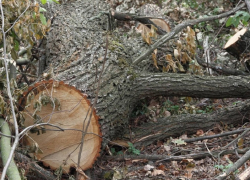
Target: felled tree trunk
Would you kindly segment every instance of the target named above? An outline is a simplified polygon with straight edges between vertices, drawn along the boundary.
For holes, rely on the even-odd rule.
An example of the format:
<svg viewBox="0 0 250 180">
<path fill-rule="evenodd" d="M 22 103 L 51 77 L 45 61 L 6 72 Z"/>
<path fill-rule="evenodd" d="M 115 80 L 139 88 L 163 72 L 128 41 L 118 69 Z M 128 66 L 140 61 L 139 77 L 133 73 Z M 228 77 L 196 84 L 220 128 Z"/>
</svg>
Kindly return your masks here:
<svg viewBox="0 0 250 180">
<path fill-rule="evenodd" d="M 99 12 L 108 10 L 108 5 L 102 1 L 95 0 L 91 1 L 81 1 L 61 6 L 57 6 L 52 9 L 56 11 L 51 30 L 47 37 L 46 53 L 47 61 L 50 65 L 50 71 L 46 71 L 57 81 L 62 81 L 66 84 L 73 86 L 78 90 L 85 94 L 93 105 L 96 96 L 98 96 L 97 102 L 95 110 L 101 130 L 103 147 L 108 143 L 108 140 L 121 139 L 129 132 L 134 131 L 137 137 L 132 137 L 138 145 L 150 143 L 157 138 L 164 137 L 160 135 L 153 138 L 142 138 L 152 134 L 152 131 L 145 131 L 142 133 L 137 133 L 137 129 L 129 130 L 128 122 L 130 114 L 136 106 L 139 100 L 144 98 L 162 95 L 167 96 L 178 96 L 201 97 L 215 98 L 238 97 L 246 98 L 250 97 L 250 78 L 246 77 L 236 77 L 232 76 L 224 77 L 205 77 L 193 75 L 164 73 L 156 73 L 151 59 L 146 59 L 135 66 L 132 65 L 134 59 L 139 56 L 142 52 L 146 51 L 148 47 L 138 35 L 132 33 L 128 34 L 123 32 L 118 29 L 111 32 L 106 32 L 108 24 L 106 15 L 98 16 Z M 169 122 L 172 128 L 167 135 L 174 135 L 189 122 L 184 121 L 185 117 L 192 118 L 186 115 L 179 118 L 169 118 L 159 130 L 161 134 L 165 133 Z M 155 133 L 158 129 L 157 126 L 161 126 L 161 119 L 156 123 L 151 123 L 143 126 L 152 128 Z M 215 122 L 214 118 L 205 126 L 201 126 L 198 128 L 209 128 Z M 106 39 L 108 36 L 108 42 L 107 55 L 105 60 Z M 100 79 L 100 89 L 97 95 L 97 88 Z M 103 64 L 105 68 L 101 74 Z M 66 101 L 62 106 L 68 105 Z M 79 125 L 79 130 L 81 130 L 82 125 Z M 168 42 L 172 46 L 174 42 Z M 206 118 L 202 116 L 197 116 L 200 118 Z M 189 126 L 189 130 L 191 133 L 191 126 Z M 243 118 L 236 119 L 236 122 Z"/>
</svg>

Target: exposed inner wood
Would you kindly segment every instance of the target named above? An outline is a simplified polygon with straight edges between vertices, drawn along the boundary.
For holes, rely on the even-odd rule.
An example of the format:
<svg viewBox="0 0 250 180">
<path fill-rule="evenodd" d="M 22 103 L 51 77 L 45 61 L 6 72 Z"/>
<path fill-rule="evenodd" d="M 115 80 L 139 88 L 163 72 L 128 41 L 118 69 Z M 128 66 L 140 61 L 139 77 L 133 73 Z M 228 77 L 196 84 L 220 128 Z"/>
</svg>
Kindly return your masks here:
<svg viewBox="0 0 250 180">
<path fill-rule="evenodd" d="M 41 131 L 33 133 L 29 132 L 26 138 L 28 146 L 37 143 L 42 152 L 33 154 L 46 165 L 53 169 L 59 168 L 62 165 L 64 172 L 69 172 L 70 167 L 75 167 L 78 160 L 78 156 L 82 135 L 83 122 L 85 128 L 87 126 L 91 110 L 90 104 L 84 95 L 74 88 L 74 87 L 63 84 L 62 82 L 45 81 L 37 84 L 29 90 L 28 94 L 34 93 L 34 99 L 26 103 L 26 106 L 23 112 L 25 119 L 24 125 L 27 127 L 37 123 L 49 123 L 57 126 L 63 129 L 65 131 L 62 131 L 56 127 L 45 125 L 46 133 L 41 133 Z M 93 113 L 87 132 L 84 139 L 84 143 L 81 156 L 81 163 L 80 165 L 83 170 L 90 168 L 99 154 L 101 143 L 101 137 L 100 128 L 97 116 Z M 35 111 L 34 104 L 39 101 L 39 98 L 50 98 L 51 102 L 41 107 L 41 111 L 37 111 L 36 114 L 40 116 L 41 120 L 37 122 L 33 117 Z M 39 126 L 38 129 L 42 129 Z"/>
<path fill-rule="evenodd" d="M 247 30 L 247 28 L 244 28 L 238 32 L 232 37 L 231 37 L 224 47 L 225 50 L 227 48 L 239 40 L 242 35 L 244 35 Z"/>
</svg>

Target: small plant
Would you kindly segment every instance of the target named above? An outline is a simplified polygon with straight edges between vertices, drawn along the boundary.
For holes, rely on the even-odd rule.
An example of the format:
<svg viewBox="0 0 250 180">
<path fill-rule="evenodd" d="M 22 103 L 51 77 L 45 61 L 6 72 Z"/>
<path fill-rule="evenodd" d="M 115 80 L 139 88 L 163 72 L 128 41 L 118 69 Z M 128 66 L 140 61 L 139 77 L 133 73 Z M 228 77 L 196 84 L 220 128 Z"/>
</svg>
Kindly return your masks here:
<svg viewBox="0 0 250 180">
<path fill-rule="evenodd" d="M 230 164 L 223 166 L 225 165 L 215 165 L 214 167 L 224 172 L 229 168 L 234 165 L 232 164 L 234 163 L 230 163 Z M 238 173 L 238 170 L 236 170 L 235 173 Z"/>
<path fill-rule="evenodd" d="M 167 101 L 163 103 L 163 107 L 167 109 L 171 114 L 178 114 L 178 112 L 180 109 L 181 108 L 177 105 L 174 105 L 174 103 L 172 101 L 168 100 Z"/>
<path fill-rule="evenodd" d="M 111 148 L 110 150 L 113 155 L 122 155 L 124 153 L 121 151 L 116 151 L 116 149 L 115 148 Z"/>
<path fill-rule="evenodd" d="M 129 147 L 128 152 L 136 155 L 140 155 L 140 150 L 136 149 L 132 143 L 128 142 Z"/>
<path fill-rule="evenodd" d="M 229 25 L 234 25 L 234 27 L 238 27 L 238 26 L 241 21 L 243 25 L 246 26 L 248 25 L 248 21 L 250 18 L 250 14 L 247 12 L 243 11 L 239 11 L 232 17 L 228 18 L 228 19 L 226 23 L 226 27 L 231 26 Z"/>
</svg>

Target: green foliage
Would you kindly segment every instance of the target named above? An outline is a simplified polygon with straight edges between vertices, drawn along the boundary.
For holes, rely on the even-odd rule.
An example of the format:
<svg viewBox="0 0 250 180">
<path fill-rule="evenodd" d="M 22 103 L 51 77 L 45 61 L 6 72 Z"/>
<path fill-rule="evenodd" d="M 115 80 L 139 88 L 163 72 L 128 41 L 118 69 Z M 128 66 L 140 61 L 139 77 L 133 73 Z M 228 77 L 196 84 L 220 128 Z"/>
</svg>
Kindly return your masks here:
<svg viewBox="0 0 250 180">
<path fill-rule="evenodd" d="M 214 111 L 214 110 L 213 106 L 207 106 L 203 109 L 199 109 L 195 112 L 197 112 L 197 114 L 201 114 L 210 113 Z"/>
<path fill-rule="evenodd" d="M 43 5 L 47 3 L 47 2 L 50 3 L 54 2 L 55 3 L 59 4 L 59 1 L 55 0 L 41 0 L 41 2 Z"/>
<path fill-rule="evenodd" d="M 104 178 L 104 179 L 108 179 L 108 180 L 112 179 L 114 172 L 112 171 L 107 171 L 106 173 L 105 171 Z"/>
<path fill-rule="evenodd" d="M 168 110 L 171 114 L 178 114 L 179 113 L 179 109 L 180 109 L 179 105 L 174 105 L 174 103 L 172 101 L 168 100 L 163 103 L 163 107 Z"/>
<path fill-rule="evenodd" d="M 121 151 L 116 151 L 116 149 L 114 148 L 110 148 L 111 153 L 114 155 L 122 155 L 124 153 Z"/>
<path fill-rule="evenodd" d="M 214 167 L 224 172 L 229 168 L 233 166 L 233 163 L 228 163 L 230 164 L 223 166 L 225 165 L 215 165 Z M 235 173 L 238 173 L 238 170 L 236 170 Z"/>
<path fill-rule="evenodd" d="M 232 103 L 234 104 L 232 105 L 237 105 L 237 104 L 241 103 L 241 101 L 237 101 Z"/>
<path fill-rule="evenodd" d="M 148 108 L 145 100 L 142 100 L 140 103 L 132 113 L 132 117 L 135 117 L 140 115 L 144 115 L 148 113 Z"/>
<path fill-rule="evenodd" d="M 238 26 L 240 22 L 245 26 L 249 25 L 248 24 L 248 22 L 250 18 L 250 14 L 248 12 L 244 11 L 237 11 L 234 16 L 233 16 L 229 18 L 228 19 L 226 23 L 226 27 L 227 27 L 231 25 L 235 26 L 233 27 L 238 27 Z"/>
<path fill-rule="evenodd" d="M 128 142 L 129 147 L 128 152 L 136 155 L 140 155 L 140 150 L 136 149 L 132 143 Z"/>
<path fill-rule="evenodd" d="M 173 143 L 178 146 L 179 145 L 186 145 L 187 143 L 183 140 L 181 138 L 179 139 L 174 139 L 170 138 L 172 143 Z"/>
</svg>

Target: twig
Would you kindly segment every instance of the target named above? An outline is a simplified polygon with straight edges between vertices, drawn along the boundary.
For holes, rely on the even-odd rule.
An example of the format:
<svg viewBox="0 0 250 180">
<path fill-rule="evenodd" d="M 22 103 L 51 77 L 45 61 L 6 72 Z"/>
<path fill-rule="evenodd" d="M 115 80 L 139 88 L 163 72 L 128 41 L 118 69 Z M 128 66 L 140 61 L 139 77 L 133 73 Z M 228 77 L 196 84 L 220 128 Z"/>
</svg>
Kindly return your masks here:
<svg viewBox="0 0 250 180">
<path fill-rule="evenodd" d="M 193 141 L 198 141 L 206 139 L 210 139 L 226 136 L 240 133 L 246 130 L 247 129 L 238 129 L 240 130 L 236 130 L 223 133 L 209 136 L 204 136 L 193 138 L 186 139 L 182 140 L 185 141 L 186 143 L 195 142 Z"/>
<path fill-rule="evenodd" d="M 152 45 L 150 47 L 147 51 L 137 58 L 135 60 L 133 63 L 133 65 L 135 65 L 139 64 L 142 60 L 146 59 L 148 55 L 149 55 L 159 46 L 163 44 L 172 38 L 183 29 L 187 27 L 187 26 L 191 26 L 202 22 L 214 20 L 223 18 L 228 16 L 234 13 L 245 6 L 245 3 L 242 4 L 227 12 L 219 15 L 210 16 L 198 19 L 192 20 L 188 20 L 176 26 L 172 31 L 165 35 Z"/>
<path fill-rule="evenodd" d="M 13 145 L 12 145 L 8 160 L 7 161 L 2 172 L 1 179 L 2 180 L 6 179 L 5 178 L 8 167 L 11 161 L 15 150 L 18 144 L 19 138 L 18 125 L 15 112 L 14 105 L 13 101 L 14 102 L 11 92 L 10 87 L 10 83 L 8 71 L 8 66 L 6 50 L 6 40 L 5 38 L 7 30 L 5 33 L 4 28 L 5 24 L 4 23 L 4 17 L 2 4 L 2 0 L 0 0 L 0 5 L 1 15 L 2 25 L 3 43 L 4 61 L 6 76 L 7 87 L 7 91 L 11 108 L 13 119 L 15 131 L 15 137 Z M 13 25 L 15 24 L 14 22 Z"/>
<path fill-rule="evenodd" d="M 106 160 L 112 160 L 121 161 L 133 159 L 145 159 L 153 161 L 157 161 L 155 162 L 158 163 L 164 161 L 180 161 L 184 159 L 198 159 L 206 157 L 211 157 L 211 153 L 214 157 L 215 156 L 222 151 L 218 150 L 216 151 L 211 151 L 210 153 L 206 152 L 193 153 L 191 154 L 176 156 L 157 155 L 140 154 L 142 155 L 126 155 L 108 156 L 107 156 L 102 157 Z M 237 149 L 238 153 L 243 154 L 248 151 L 249 151 L 250 148 L 246 148 L 244 149 Z M 223 155 L 228 154 L 233 154 L 235 153 L 234 149 L 230 150 L 227 150 L 223 152 Z"/>
<path fill-rule="evenodd" d="M 207 36 L 206 35 L 204 42 L 203 41 L 204 53 L 205 57 L 207 64 L 207 65 L 211 63 L 210 58 L 210 48 L 208 44 L 209 37 Z M 210 75 L 212 75 L 212 71 L 209 67 L 208 65 L 207 68 L 207 73 Z"/>
</svg>

